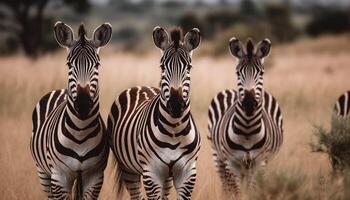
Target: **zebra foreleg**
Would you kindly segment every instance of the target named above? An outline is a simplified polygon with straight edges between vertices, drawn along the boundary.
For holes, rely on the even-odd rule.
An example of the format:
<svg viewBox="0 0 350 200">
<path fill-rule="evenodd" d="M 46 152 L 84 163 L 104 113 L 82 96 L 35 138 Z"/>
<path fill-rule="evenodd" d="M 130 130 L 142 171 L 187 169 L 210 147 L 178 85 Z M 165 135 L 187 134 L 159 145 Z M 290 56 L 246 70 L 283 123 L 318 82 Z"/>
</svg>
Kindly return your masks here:
<svg viewBox="0 0 350 200">
<path fill-rule="evenodd" d="M 162 198 L 163 187 L 165 180 L 165 176 L 163 176 L 158 172 L 153 172 L 145 170 L 143 172 L 143 181 L 144 185 L 148 200 L 158 200 Z"/>
<path fill-rule="evenodd" d="M 37 166 L 37 171 L 39 178 L 40 184 L 42 185 L 43 189 L 44 192 L 46 193 L 49 200 L 53 199 L 53 196 L 51 190 L 51 176 L 49 175 L 38 167 Z"/>
<path fill-rule="evenodd" d="M 131 200 L 138 200 L 145 199 L 142 197 L 141 188 L 141 176 L 138 174 L 122 170 L 122 181 L 124 181 L 126 187 L 130 195 Z"/>
<path fill-rule="evenodd" d="M 226 170 L 226 182 L 223 184 L 226 184 L 229 189 L 229 193 L 233 192 L 235 199 L 241 199 L 241 183 L 242 177 L 240 165 L 232 164 L 232 166 L 227 165 Z"/>
<path fill-rule="evenodd" d="M 190 200 L 191 198 L 195 183 L 196 179 L 196 166 L 194 161 L 189 167 L 183 167 L 185 168 L 178 167 L 177 170 L 174 170 L 173 179 L 174 177 L 174 183 L 177 193 L 177 200 Z"/>
<path fill-rule="evenodd" d="M 67 200 L 71 199 L 71 192 L 73 184 L 73 177 L 64 174 L 60 174 L 56 172 L 54 172 L 51 176 L 51 191 L 54 199 Z"/>
<path fill-rule="evenodd" d="M 83 198 L 85 200 L 97 200 L 102 186 L 103 184 L 103 180 L 104 176 L 103 171 L 99 172 L 95 172 L 92 174 L 83 174 L 82 177 L 82 182 L 83 194 L 82 192 Z"/>
<path fill-rule="evenodd" d="M 167 200 L 169 195 L 170 195 L 171 188 L 173 187 L 173 181 L 172 177 L 170 177 L 166 179 L 164 183 L 162 194 L 162 200 Z"/>
</svg>

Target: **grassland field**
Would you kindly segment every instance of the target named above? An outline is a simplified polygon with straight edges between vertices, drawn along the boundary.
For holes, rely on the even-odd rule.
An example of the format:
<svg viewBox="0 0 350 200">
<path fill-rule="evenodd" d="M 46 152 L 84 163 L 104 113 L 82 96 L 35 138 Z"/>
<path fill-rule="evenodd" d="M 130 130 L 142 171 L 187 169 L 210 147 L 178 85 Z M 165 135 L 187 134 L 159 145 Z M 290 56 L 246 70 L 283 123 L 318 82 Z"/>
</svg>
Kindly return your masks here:
<svg viewBox="0 0 350 200">
<path fill-rule="evenodd" d="M 305 39 L 286 45 L 273 46 L 271 55 L 267 59 L 264 80 L 264 88 L 275 96 L 282 109 L 284 121 L 284 143 L 278 155 L 267 165 L 265 179 L 259 183 L 261 185 L 260 196 L 243 195 L 243 199 L 335 199 L 343 190 L 339 181 L 334 181 L 331 176 L 331 169 L 327 156 L 317 153 L 312 153 L 309 144 L 313 139 L 314 124 L 329 127 L 334 102 L 340 94 L 350 89 L 350 35 L 326 36 L 316 39 Z M 27 199 L 46 199 L 41 189 L 29 148 L 29 142 L 31 134 L 31 114 L 36 103 L 45 93 L 54 89 L 65 88 L 67 84 L 66 52 L 63 50 L 57 53 L 46 55 L 34 61 L 19 55 L 0 57 L 0 199 L 8 200 Z M 205 199 L 216 200 L 225 199 L 221 191 L 220 182 L 213 166 L 210 145 L 206 139 L 207 131 L 207 115 L 208 107 L 212 97 L 218 92 L 227 88 L 236 88 L 235 68 L 236 60 L 230 56 L 228 50 L 226 55 L 221 57 L 213 57 L 203 54 L 199 51 L 193 55 L 193 68 L 191 72 L 191 109 L 202 136 L 202 144 L 198 164 L 198 176 L 193 196 L 194 200 Z M 125 89 L 136 85 L 159 86 L 160 72 L 159 66 L 160 54 L 155 48 L 145 55 L 137 55 L 116 51 L 112 48 L 102 49 L 100 55 L 101 59 L 100 78 L 100 100 L 102 117 L 106 119 L 111 105 L 116 96 Z M 110 163 L 105 172 L 105 180 L 101 194 L 99 199 L 117 199 L 113 188 L 114 182 Z M 174 191 L 170 199 L 175 199 Z M 122 199 L 127 199 L 126 193 Z"/>
</svg>

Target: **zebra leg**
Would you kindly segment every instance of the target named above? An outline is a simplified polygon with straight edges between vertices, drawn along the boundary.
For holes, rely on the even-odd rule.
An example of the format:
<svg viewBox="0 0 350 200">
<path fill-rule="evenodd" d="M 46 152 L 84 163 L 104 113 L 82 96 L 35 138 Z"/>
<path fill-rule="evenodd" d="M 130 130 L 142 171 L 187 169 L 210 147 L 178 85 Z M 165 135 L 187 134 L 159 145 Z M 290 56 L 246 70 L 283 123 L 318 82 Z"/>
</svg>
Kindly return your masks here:
<svg viewBox="0 0 350 200">
<path fill-rule="evenodd" d="M 82 177 L 83 198 L 83 199 L 88 200 L 97 200 L 102 186 L 103 185 L 103 181 L 104 175 L 102 170 L 101 172 L 90 174 L 83 174 Z"/>
<path fill-rule="evenodd" d="M 173 175 L 174 179 L 174 183 L 177 193 L 177 199 L 180 200 L 190 200 L 192 195 L 196 180 L 196 163 L 194 162 L 188 166 L 183 168 L 179 167 L 175 168 Z"/>
<path fill-rule="evenodd" d="M 121 173 L 122 178 L 122 182 L 123 180 L 124 182 L 132 200 L 139 200 L 144 198 L 142 198 L 141 187 L 141 177 L 139 174 L 130 172 L 122 169 L 122 175 Z"/>
<path fill-rule="evenodd" d="M 154 172 L 150 171 L 144 169 L 143 174 L 143 181 L 144 185 L 148 200 L 158 200 L 162 198 L 163 186 L 163 185 L 165 181 L 165 177 L 162 173 L 158 171 Z"/>
<path fill-rule="evenodd" d="M 73 184 L 73 176 L 71 175 L 60 174 L 59 172 L 53 172 L 53 174 L 51 176 L 51 191 L 54 199 L 67 200 L 71 199 L 71 192 Z"/>
<path fill-rule="evenodd" d="M 230 187 L 226 184 L 227 180 L 226 165 L 223 161 L 218 158 L 216 153 L 214 152 L 213 154 L 215 166 L 219 175 L 222 184 L 223 190 L 226 194 L 227 193 L 230 191 Z"/>
<path fill-rule="evenodd" d="M 172 185 L 173 180 L 172 177 L 170 177 L 165 180 L 163 189 L 162 194 L 162 198 L 163 200 L 167 200 L 169 195 L 170 195 L 171 188 L 173 187 L 173 183 Z"/>
<path fill-rule="evenodd" d="M 39 167 L 37 167 L 37 171 L 39 178 L 40 183 L 43 187 L 43 191 L 47 194 L 49 200 L 53 199 L 53 197 L 51 191 L 51 176 L 49 175 L 45 172 Z"/>
<path fill-rule="evenodd" d="M 253 168 L 249 168 L 247 172 L 247 185 L 249 190 L 254 191 L 256 190 L 256 180 L 255 175 L 256 177 L 256 172 L 255 168 L 251 167 Z"/>
<path fill-rule="evenodd" d="M 241 199 L 241 185 L 242 175 L 240 166 L 235 164 L 230 165 L 232 166 L 227 165 L 226 172 L 226 183 L 230 193 L 233 192 L 233 193 L 236 198 L 237 199 Z"/>
</svg>

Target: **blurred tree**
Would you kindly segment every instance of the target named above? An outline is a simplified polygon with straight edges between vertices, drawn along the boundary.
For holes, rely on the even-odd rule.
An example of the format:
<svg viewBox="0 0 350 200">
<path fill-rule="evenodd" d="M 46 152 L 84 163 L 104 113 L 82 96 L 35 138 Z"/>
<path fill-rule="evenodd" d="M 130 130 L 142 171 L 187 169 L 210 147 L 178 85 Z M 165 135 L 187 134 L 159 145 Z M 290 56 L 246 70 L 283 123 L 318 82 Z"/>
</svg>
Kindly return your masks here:
<svg viewBox="0 0 350 200">
<path fill-rule="evenodd" d="M 267 20 L 271 26 L 271 32 L 275 40 L 279 41 L 280 42 L 286 42 L 294 40 L 298 35 L 298 31 L 292 22 L 292 17 L 291 8 L 289 4 L 268 4 L 265 9 Z"/>
<path fill-rule="evenodd" d="M 201 31 L 203 27 L 202 23 L 198 17 L 193 13 L 187 13 L 180 17 L 180 18 L 178 22 L 178 25 L 182 28 L 184 33 L 186 33 L 192 29 L 193 28 L 199 28 Z"/>
<path fill-rule="evenodd" d="M 0 0 L 0 31 L 10 32 L 13 37 L 14 34 L 22 47 L 26 55 L 32 57 L 36 57 L 41 50 L 45 50 L 42 46 L 44 41 L 48 41 L 45 38 L 45 32 L 52 29 L 53 24 L 48 22 L 54 21 L 49 17 L 44 15 L 44 11 L 47 6 L 50 2 L 58 3 L 58 5 L 64 6 L 65 5 L 70 7 L 74 10 L 80 13 L 86 12 L 90 8 L 90 4 L 88 0 L 18 0 Z M 50 30 L 50 34 L 52 35 L 52 33 Z"/>
<path fill-rule="evenodd" d="M 321 34 L 328 33 L 340 33 L 348 31 L 350 31 L 350 9 L 345 9 L 325 8 L 318 7 L 314 8 L 314 14 L 311 21 L 307 24 L 306 28 L 306 32 L 311 35 L 313 36 L 317 36 Z"/>
<path fill-rule="evenodd" d="M 256 18 L 260 15 L 259 11 L 256 6 L 254 2 L 251 0 L 242 0 L 240 6 L 240 12 L 242 16 L 249 18 Z"/>
</svg>

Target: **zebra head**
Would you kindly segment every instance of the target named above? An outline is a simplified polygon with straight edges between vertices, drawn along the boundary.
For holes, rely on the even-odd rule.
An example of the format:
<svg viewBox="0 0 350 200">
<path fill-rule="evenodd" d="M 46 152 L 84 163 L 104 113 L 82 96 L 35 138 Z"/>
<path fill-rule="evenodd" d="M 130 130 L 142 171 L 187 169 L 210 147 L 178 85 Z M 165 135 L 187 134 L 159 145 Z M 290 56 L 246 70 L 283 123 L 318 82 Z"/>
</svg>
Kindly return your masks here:
<svg viewBox="0 0 350 200">
<path fill-rule="evenodd" d="M 72 29 L 67 25 L 59 21 L 55 24 L 54 33 L 56 41 L 63 47 L 67 49 L 68 54 L 67 58 L 68 72 L 68 89 L 69 101 L 73 101 L 74 108 L 78 115 L 83 116 L 81 117 L 87 116 L 92 109 L 94 104 L 98 101 L 98 94 L 99 90 L 98 83 L 98 77 L 100 62 L 98 54 L 100 48 L 106 45 L 110 41 L 112 30 L 111 25 L 108 23 L 103 24 L 95 29 L 92 40 L 87 38 L 85 28 L 83 24 L 79 25 L 78 35 L 78 39 L 74 38 Z"/>
<path fill-rule="evenodd" d="M 173 29 L 170 34 L 170 39 L 166 30 L 156 26 L 153 31 L 153 40 L 156 46 L 161 49 L 162 56 L 160 61 L 161 71 L 161 79 L 160 83 L 161 91 L 161 98 L 171 116 L 177 118 L 181 117 L 186 109 L 189 108 L 190 77 L 192 53 L 194 49 L 198 47 L 201 38 L 199 29 L 195 28 L 188 32 L 183 39 L 182 29 L 178 28 Z"/>
<path fill-rule="evenodd" d="M 231 38 L 229 42 L 229 48 L 232 55 L 238 59 L 238 64 L 236 68 L 236 71 L 238 79 L 237 83 L 238 83 L 239 102 L 242 106 L 248 116 L 252 115 L 258 106 L 262 103 L 263 87 L 263 79 L 264 69 L 263 62 L 265 57 L 270 53 L 271 43 L 269 39 L 265 39 L 260 42 L 254 47 L 252 40 L 248 39 L 245 50 L 242 44 L 239 40 L 235 38 Z"/>
</svg>

